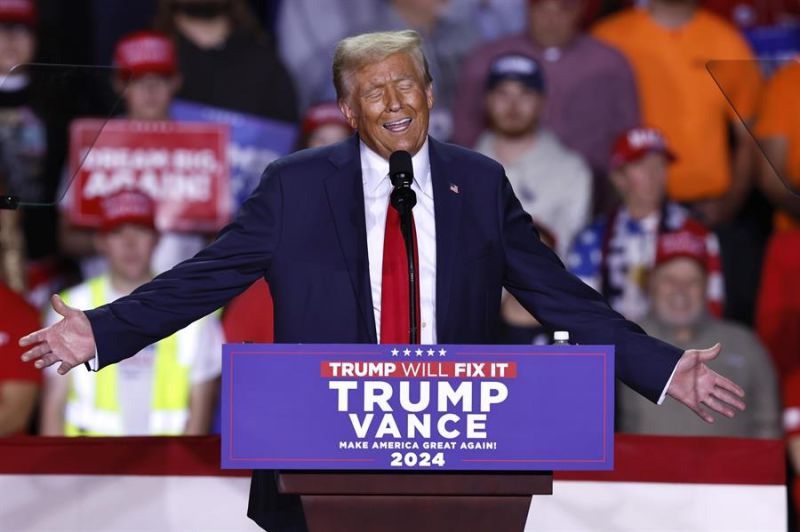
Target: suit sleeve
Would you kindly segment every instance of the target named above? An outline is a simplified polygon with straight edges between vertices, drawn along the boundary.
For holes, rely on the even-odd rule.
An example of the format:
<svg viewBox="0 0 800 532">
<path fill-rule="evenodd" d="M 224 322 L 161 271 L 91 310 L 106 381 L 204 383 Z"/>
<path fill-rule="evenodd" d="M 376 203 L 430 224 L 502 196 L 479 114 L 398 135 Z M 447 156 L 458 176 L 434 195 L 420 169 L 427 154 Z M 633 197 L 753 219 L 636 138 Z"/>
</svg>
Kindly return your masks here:
<svg viewBox="0 0 800 532">
<path fill-rule="evenodd" d="M 682 352 L 677 348 L 649 336 L 637 325 L 625 319 L 607 305 L 602 296 L 566 270 L 555 254 L 540 241 L 528 215 L 523 211 L 507 179 L 503 176 L 499 193 L 499 227 L 505 255 L 504 285 L 548 330 L 569 330 L 571 340 L 580 344 L 612 345 L 616 347 L 616 376 L 626 384 L 653 402 L 657 402 Z"/>
<path fill-rule="evenodd" d="M 165 272 L 127 296 L 112 303 L 87 312 L 96 342 L 99 360 L 99 369 L 133 355 L 145 347 L 185 327 L 194 321 L 218 309 L 249 286 L 268 271 L 275 252 L 280 243 L 282 191 L 277 167 L 274 163 L 265 172 L 257 189 L 241 208 L 235 220 L 220 232 L 215 242 L 190 259 Z"/>
</svg>

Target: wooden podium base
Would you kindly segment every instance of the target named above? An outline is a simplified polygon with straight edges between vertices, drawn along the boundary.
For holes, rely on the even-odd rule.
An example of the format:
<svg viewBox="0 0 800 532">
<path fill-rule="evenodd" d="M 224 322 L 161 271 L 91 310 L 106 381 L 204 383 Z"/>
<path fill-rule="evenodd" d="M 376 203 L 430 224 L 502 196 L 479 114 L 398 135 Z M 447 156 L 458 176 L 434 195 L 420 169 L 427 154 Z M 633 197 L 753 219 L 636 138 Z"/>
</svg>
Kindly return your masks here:
<svg viewBox="0 0 800 532">
<path fill-rule="evenodd" d="M 527 518 L 532 495 L 552 494 L 552 473 L 415 473 L 360 473 L 280 472 L 279 477 L 279 489 L 285 493 L 293 493 L 301 496 L 309 532 L 350 532 L 354 531 L 407 532 L 486 532 L 522 532 Z"/>
<path fill-rule="evenodd" d="M 355 531 L 406 532 L 448 531 L 457 532 L 523 532 L 532 497 L 466 497 L 454 496 L 448 497 L 430 496 L 301 496 L 309 529 L 313 532 L 351 532 Z"/>
</svg>

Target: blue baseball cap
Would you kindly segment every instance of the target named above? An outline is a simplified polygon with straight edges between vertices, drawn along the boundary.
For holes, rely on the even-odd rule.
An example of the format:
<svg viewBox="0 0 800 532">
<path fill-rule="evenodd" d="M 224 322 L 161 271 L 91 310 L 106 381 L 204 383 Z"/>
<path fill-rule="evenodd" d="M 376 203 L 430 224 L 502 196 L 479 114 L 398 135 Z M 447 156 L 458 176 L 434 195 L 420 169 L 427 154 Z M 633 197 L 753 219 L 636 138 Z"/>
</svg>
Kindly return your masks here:
<svg viewBox="0 0 800 532">
<path fill-rule="evenodd" d="M 540 93 L 545 93 L 545 84 L 544 75 L 541 67 L 535 59 L 527 55 L 516 53 L 511 53 L 496 57 L 491 63 L 488 76 L 486 82 L 486 90 L 492 90 L 501 82 L 507 80 L 513 80 L 521 82 L 527 87 Z"/>
</svg>

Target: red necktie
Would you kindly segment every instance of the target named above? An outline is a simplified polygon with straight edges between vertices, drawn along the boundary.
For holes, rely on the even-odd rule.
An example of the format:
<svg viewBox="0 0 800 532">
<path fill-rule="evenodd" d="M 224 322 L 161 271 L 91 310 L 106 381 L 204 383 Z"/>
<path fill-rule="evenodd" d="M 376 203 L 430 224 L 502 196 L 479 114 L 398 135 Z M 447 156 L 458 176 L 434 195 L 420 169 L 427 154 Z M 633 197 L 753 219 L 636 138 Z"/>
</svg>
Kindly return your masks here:
<svg viewBox="0 0 800 532">
<path fill-rule="evenodd" d="M 410 337 L 408 264 L 405 246 L 401 230 L 399 213 L 389 204 L 387 216 L 384 241 L 381 296 L 381 327 L 380 344 L 408 344 Z M 411 223 L 412 229 L 415 271 L 418 280 L 420 275 L 417 245 L 416 232 L 412 214 Z M 419 283 L 415 285 L 417 291 L 416 308 L 418 339 L 421 339 Z"/>
</svg>

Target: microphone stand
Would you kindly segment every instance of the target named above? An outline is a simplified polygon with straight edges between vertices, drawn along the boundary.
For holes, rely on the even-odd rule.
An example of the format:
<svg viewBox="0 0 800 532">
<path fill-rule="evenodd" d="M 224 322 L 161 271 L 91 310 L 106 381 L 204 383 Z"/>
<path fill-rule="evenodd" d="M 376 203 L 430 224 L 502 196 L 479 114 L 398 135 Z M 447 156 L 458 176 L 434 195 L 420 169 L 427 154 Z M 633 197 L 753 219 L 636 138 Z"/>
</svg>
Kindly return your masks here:
<svg viewBox="0 0 800 532">
<path fill-rule="evenodd" d="M 404 183 L 395 187 L 390 197 L 391 205 L 398 211 L 401 229 L 405 245 L 408 268 L 409 290 L 409 316 L 410 320 L 409 343 L 414 344 L 419 344 L 419 332 L 417 326 L 417 289 L 418 283 L 416 267 L 414 259 L 414 239 L 411 214 L 416 201 L 416 194 L 410 187 L 410 183 Z"/>
</svg>

